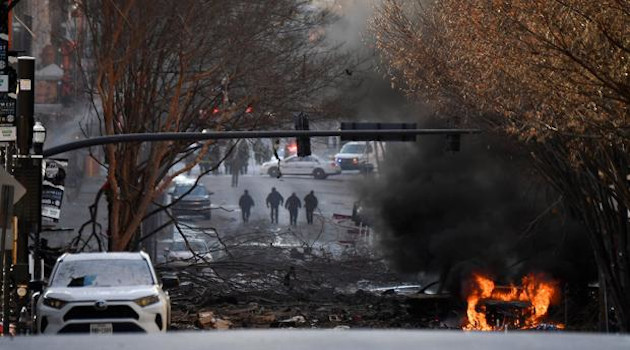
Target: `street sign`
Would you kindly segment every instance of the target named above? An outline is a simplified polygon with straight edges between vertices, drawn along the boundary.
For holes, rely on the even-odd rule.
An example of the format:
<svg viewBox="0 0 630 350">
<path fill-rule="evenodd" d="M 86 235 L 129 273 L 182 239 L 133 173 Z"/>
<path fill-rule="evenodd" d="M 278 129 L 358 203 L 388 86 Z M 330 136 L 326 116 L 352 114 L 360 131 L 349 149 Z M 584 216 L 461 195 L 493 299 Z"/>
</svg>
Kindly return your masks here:
<svg viewBox="0 0 630 350">
<path fill-rule="evenodd" d="M 14 87 L 17 81 L 17 73 L 15 69 L 9 65 L 8 59 L 9 55 L 8 45 L 8 41 L 0 37 L 0 142 L 15 142 L 17 138 L 16 122 L 17 102 Z"/>
<path fill-rule="evenodd" d="M 0 142 L 11 142 L 16 140 L 17 131 L 17 127 L 13 126 L 0 126 Z"/>
<path fill-rule="evenodd" d="M 25 187 L 19 182 L 10 174 L 2 167 L 0 167 L 0 186 L 5 185 L 9 185 L 14 187 L 14 191 L 13 204 L 15 204 L 25 195 L 26 191 Z"/>
<path fill-rule="evenodd" d="M 45 159 L 45 173 L 43 179 L 41 204 L 42 206 L 42 217 L 48 220 L 58 222 L 60 218 L 61 206 L 65 188 L 65 180 L 68 163 L 68 159 Z"/>
<path fill-rule="evenodd" d="M 342 122 L 340 129 L 343 130 L 412 130 L 417 128 L 417 123 L 391 123 L 369 122 Z M 415 142 L 417 137 L 414 135 L 384 135 L 376 133 L 373 135 L 365 135 L 341 136 L 341 141 L 400 141 Z"/>
<path fill-rule="evenodd" d="M 0 75 L 0 92 L 3 92 L 8 93 L 9 91 L 9 75 L 7 74 L 4 74 Z"/>
</svg>

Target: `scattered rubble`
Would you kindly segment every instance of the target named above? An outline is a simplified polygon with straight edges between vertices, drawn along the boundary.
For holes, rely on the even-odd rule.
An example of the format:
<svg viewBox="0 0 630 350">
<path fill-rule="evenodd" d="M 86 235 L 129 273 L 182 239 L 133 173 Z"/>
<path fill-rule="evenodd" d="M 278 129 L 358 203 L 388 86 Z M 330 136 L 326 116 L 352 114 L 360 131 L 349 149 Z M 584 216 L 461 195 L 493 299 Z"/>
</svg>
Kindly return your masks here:
<svg viewBox="0 0 630 350">
<path fill-rule="evenodd" d="M 392 272 L 379 260 L 373 257 L 355 256 L 340 260 L 311 256 L 307 261 L 292 259 L 288 254 L 285 260 L 277 260 L 280 253 L 265 261 L 258 260 L 255 266 L 243 261 L 214 261 L 201 269 L 197 266 L 178 269 L 163 269 L 161 273 L 175 273 L 180 277 L 181 283 L 178 289 L 171 291 L 173 310 L 172 322 L 174 329 L 282 328 L 328 328 L 332 329 L 367 328 L 460 328 L 459 320 L 466 307 L 462 302 L 445 294 L 439 295 L 423 294 L 417 285 L 407 286 L 401 284 L 402 277 Z M 461 310 L 459 314 L 449 313 L 449 310 Z M 386 285 L 394 287 L 371 287 Z"/>
<path fill-rule="evenodd" d="M 197 322 L 200 328 L 205 329 L 212 329 L 223 330 L 228 329 L 232 327 L 232 323 L 228 320 L 221 319 L 216 317 L 212 311 L 202 311 L 197 314 Z"/>
</svg>

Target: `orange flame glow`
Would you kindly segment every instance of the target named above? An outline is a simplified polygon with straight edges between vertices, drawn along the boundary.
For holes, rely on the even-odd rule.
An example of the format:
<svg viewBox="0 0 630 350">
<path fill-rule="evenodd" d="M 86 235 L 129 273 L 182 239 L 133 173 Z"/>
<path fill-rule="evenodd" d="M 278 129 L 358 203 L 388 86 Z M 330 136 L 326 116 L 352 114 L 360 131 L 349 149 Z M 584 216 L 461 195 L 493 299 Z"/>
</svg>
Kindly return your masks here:
<svg viewBox="0 0 630 350">
<path fill-rule="evenodd" d="M 539 325 L 547 314 L 550 305 L 558 301 L 560 295 L 557 283 L 536 275 L 530 274 L 521 278 L 522 286 L 518 287 L 513 285 L 505 287 L 497 287 L 491 279 L 479 274 L 474 274 L 471 280 L 469 293 L 467 297 L 467 322 L 462 329 L 469 330 L 492 331 L 506 328 L 529 329 L 534 328 Z M 514 302 L 519 304 L 514 308 L 516 316 L 512 319 L 503 319 L 501 324 L 494 324 L 487 319 L 487 304 L 491 302 Z M 562 325 L 556 326 L 563 329 Z"/>
</svg>

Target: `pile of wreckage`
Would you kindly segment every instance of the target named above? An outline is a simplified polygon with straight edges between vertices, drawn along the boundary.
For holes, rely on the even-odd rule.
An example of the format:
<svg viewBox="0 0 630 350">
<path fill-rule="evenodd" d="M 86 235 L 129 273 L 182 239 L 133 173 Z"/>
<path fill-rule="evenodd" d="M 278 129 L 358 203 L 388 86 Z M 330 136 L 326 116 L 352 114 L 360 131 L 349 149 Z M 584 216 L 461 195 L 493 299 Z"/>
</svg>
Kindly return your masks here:
<svg viewBox="0 0 630 350">
<path fill-rule="evenodd" d="M 171 291 L 172 307 L 172 329 L 292 328 L 459 328 L 466 307 L 459 298 L 453 298 L 448 294 L 429 294 L 418 285 L 400 285 L 402 277 L 389 270 L 382 260 L 366 256 L 355 256 L 339 260 L 313 256 L 305 260 L 288 259 L 281 264 L 258 260 L 255 266 L 242 261 L 219 261 L 176 269 L 171 267 L 160 272 L 177 274 L 181 281 L 179 289 Z"/>
</svg>

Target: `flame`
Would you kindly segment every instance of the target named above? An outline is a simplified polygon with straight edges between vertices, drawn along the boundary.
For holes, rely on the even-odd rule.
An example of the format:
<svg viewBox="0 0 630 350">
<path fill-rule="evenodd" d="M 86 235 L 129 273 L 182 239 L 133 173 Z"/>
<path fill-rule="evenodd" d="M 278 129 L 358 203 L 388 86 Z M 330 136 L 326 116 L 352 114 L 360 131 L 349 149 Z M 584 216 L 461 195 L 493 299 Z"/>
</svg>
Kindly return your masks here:
<svg viewBox="0 0 630 350">
<path fill-rule="evenodd" d="M 559 297 L 559 289 L 556 282 L 551 281 L 539 275 L 530 274 L 522 278 L 520 287 L 513 285 L 505 287 L 497 287 L 491 279 L 479 274 L 473 274 L 470 285 L 471 289 L 467 297 L 467 322 L 462 329 L 469 330 L 491 331 L 502 329 L 506 327 L 510 328 L 527 329 L 534 328 L 539 325 L 547 314 L 550 305 L 558 301 Z M 519 311 L 518 317 L 513 320 L 508 320 L 510 324 L 498 325 L 490 325 L 487 319 L 487 305 L 481 302 L 486 300 L 512 302 L 522 302 L 523 307 Z M 555 325 L 559 328 L 563 328 L 563 325 Z"/>
</svg>

